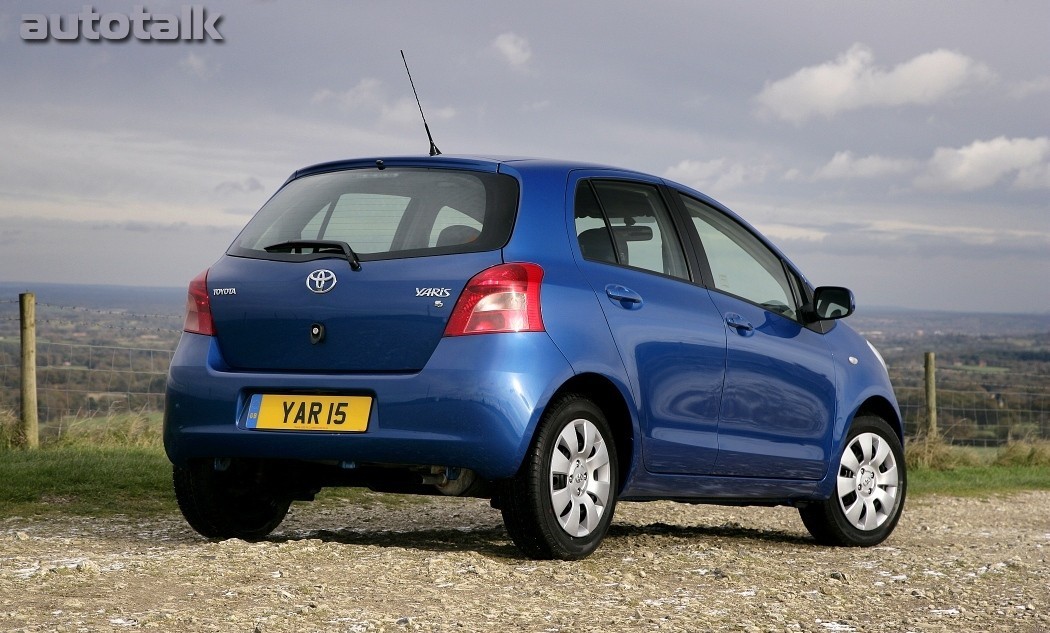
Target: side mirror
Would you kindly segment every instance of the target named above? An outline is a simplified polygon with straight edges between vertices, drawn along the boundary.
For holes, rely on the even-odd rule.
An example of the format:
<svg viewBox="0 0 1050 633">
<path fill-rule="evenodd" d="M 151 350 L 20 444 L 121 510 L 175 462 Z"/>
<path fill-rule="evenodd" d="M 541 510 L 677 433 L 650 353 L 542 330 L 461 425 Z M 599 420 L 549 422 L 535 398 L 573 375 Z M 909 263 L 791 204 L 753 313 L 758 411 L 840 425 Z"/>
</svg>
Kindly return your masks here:
<svg viewBox="0 0 1050 633">
<path fill-rule="evenodd" d="M 817 288 L 813 294 L 812 303 L 808 304 L 802 309 L 807 320 L 814 321 L 845 318 L 853 313 L 855 309 L 855 300 L 852 291 L 843 287 L 823 286 Z"/>
</svg>

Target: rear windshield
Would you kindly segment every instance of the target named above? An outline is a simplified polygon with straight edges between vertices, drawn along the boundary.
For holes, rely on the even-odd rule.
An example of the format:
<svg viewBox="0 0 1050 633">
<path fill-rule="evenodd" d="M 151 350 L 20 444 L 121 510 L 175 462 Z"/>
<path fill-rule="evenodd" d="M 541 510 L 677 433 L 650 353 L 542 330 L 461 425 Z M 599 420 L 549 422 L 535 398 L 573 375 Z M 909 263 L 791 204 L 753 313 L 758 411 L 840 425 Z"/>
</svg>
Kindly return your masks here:
<svg viewBox="0 0 1050 633">
<path fill-rule="evenodd" d="M 347 243 L 362 261 L 494 250 L 503 247 L 509 238 L 517 206 L 518 188 L 516 179 L 506 175 L 456 170 L 390 167 L 383 170 L 370 169 L 348 170 L 307 176 L 288 183 L 256 214 L 230 248 L 230 255 L 283 260 L 311 259 L 322 255 L 311 248 L 271 248 L 277 245 L 299 241 L 337 241 Z"/>
</svg>

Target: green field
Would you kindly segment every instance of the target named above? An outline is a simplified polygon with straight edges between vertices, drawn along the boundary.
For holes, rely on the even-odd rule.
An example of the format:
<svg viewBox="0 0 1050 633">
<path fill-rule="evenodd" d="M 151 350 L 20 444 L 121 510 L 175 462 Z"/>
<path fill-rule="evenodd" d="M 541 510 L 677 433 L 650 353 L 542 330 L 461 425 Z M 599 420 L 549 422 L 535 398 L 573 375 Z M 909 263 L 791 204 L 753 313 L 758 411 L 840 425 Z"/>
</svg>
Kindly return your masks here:
<svg viewBox="0 0 1050 633">
<path fill-rule="evenodd" d="M 925 495 L 934 494 L 956 496 L 984 496 L 1030 490 L 1050 490 L 1050 466 L 1043 465 L 1015 466 L 967 466 L 949 470 L 915 469 L 909 473 L 909 495 Z"/>
<path fill-rule="evenodd" d="M 157 413 L 137 413 L 64 420 L 41 429 L 41 448 L 34 450 L 12 448 L 16 420 L 12 413 L 0 411 L 0 518 L 15 516 L 101 516 L 124 515 L 136 517 L 178 514 L 171 483 L 171 466 L 162 449 L 161 416 Z M 1036 489 L 1050 490 L 1050 442 L 1016 443 L 997 449 L 980 450 L 952 447 L 937 441 L 909 438 L 906 449 L 909 472 L 909 495 L 983 496 Z M 405 503 L 405 496 L 373 494 L 354 489 L 326 490 L 321 498 L 341 498 L 363 503 Z"/>
<path fill-rule="evenodd" d="M 178 512 L 172 490 L 170 465 L 162 449 L 155 447 L 84 447 L 50 446 L 34 451 L 7 449 L 0 452 L 0 516 L 63 515 L 108 516 L 118 514 L 146 516 Z"/>
<path fill-rule="evenodd" d="M 67 444 L 49 445 L 37 450 L 0 449 L 0 518 L 15 516 L 101 516 L 124 515 L 135 517 L 155 516 L 178 513 L 171 486 L 171 467 L 160 446 L 91 445 L 71 442 Z M 967 462 L 944 469 L 912 468 L 909 473 L 909 494 L 913 496 L 932 495 L 986 496 L 1035 489 L 1050 490 L 1050 463 L 1024 463 L 1012 465 L 976 464 Z M 387 496 L 347 490 L 334 493 L 339 497 L 370 503 L 384 503 Z"/>
</svg>

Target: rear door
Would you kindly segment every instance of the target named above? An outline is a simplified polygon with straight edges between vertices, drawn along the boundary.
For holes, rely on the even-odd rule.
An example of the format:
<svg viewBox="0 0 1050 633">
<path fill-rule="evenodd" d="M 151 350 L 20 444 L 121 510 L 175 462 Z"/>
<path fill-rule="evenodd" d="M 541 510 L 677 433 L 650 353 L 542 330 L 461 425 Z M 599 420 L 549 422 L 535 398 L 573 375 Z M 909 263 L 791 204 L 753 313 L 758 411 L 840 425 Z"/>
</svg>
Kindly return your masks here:
<svg viewBox="0 0 1050 633">
<path fill-rule="evenodd" d="M 627 178 L 591 177 L 580 174 L 568 184 L 574 197 L 574 219 L 579 249 L 579 266 L 597 296 L 633 385 L 643 418 L 641 443 L 645 467 L 651 472 L 699 474 L 713 472 L 717 452 L 717 426 L 726 350 L 726 336 L 720 315 L 706 290 L 691 281 L 690 265 L 659 185 Z"/>
<path fill-rule="evenodd" d="M 831 352 L 822 334 L 804 327 L 798 316 L 801 282 L 777 255 L 743 225 L 709 205 L 683 194 L 681 200 L 701 243 L 712 290 L 711 295 L 728 332 L 728 349 L 725 383 L 719 417 L 717 475 L 801 479 L 819 479 L 825 474 L 830 431 L 835 417 L 835 376 Z"/>
<path fill-rule="evenodd" d="M 517 182 L 507 175 L 446 169 L 376 168 L 343 170 L 308 176 L 289 182 L 251 221 L 222 260 L 209 271 L 208 284 L 219 347 L 226 362 L 237 370 L 331 372 L 414 372 L 422 368 L 439 342 L 455 301 L 468 280 L 482 269 L 501 263 L 501 248 L 509 238 L 517 203 Z"/>
</svg>

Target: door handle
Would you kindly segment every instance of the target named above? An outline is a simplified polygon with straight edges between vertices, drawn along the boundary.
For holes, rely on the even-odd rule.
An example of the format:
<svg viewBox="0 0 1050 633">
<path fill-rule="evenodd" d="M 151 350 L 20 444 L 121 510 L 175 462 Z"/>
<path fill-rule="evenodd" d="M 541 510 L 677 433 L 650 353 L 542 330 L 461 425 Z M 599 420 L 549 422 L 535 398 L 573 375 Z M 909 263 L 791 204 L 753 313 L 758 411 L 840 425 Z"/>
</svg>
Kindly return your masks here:
<svg viewBox="0 0 1050 633">
<path fill-rule="evenodd" d="M 640 308 L 643 302 L 641 295 L 634 291 L 624 286 L 616 284 L 609 284 L 604 288 L 608 297 L 620 303 L 621 307 L 629 309 Z"/>
<path fill-rule="evenodd" d="M 727 313 L 725 316 L 725 323 L 738 331 L 738 333 L 745 336 L 751 334 L 754 330 L 754 326 L 741 315 L 734 313 Z"/>
</svg>

